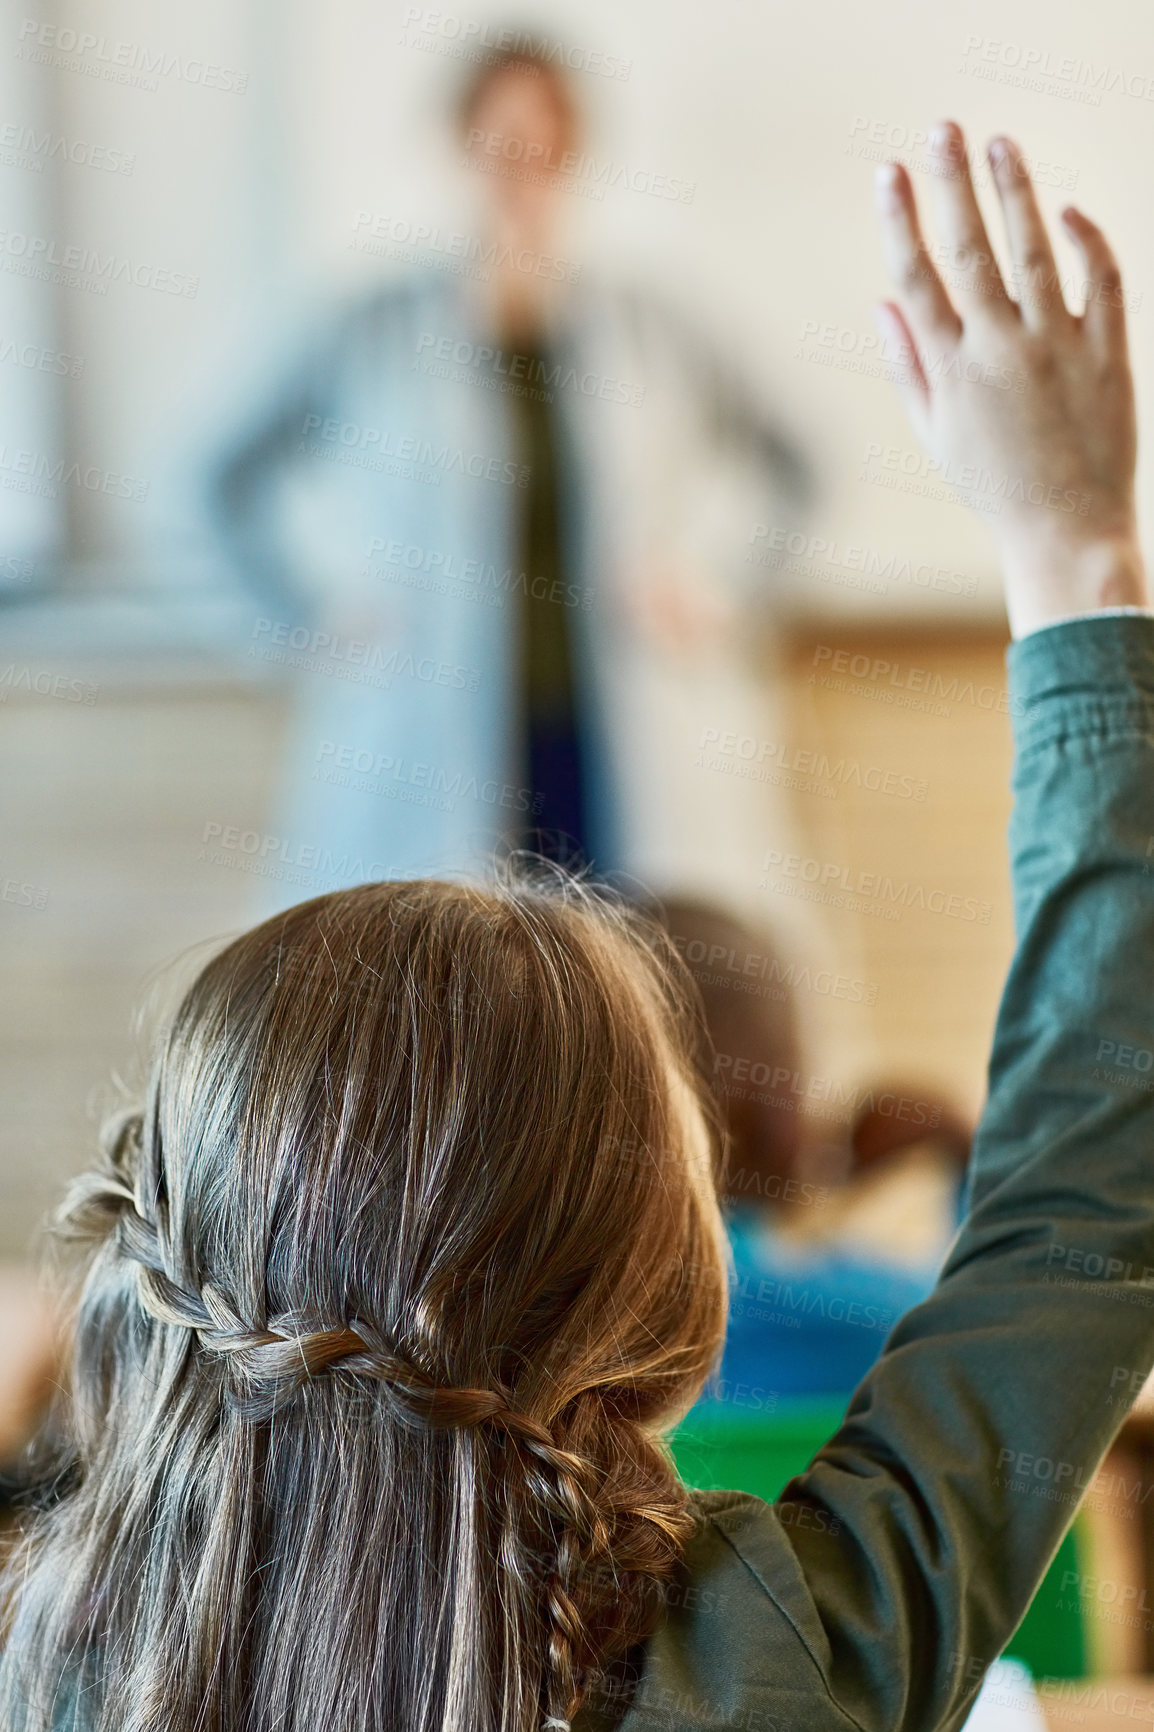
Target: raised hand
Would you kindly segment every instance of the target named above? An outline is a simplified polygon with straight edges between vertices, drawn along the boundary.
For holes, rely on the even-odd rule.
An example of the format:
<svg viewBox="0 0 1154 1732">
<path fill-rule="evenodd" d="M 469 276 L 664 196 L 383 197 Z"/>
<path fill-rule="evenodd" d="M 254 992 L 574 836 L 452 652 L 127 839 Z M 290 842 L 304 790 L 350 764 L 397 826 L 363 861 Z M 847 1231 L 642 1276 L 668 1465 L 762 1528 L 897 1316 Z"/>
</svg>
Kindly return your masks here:
<svg viewBox="0 0 1154 1732">
<path fill-rule="evenodd" d="M 915 433 L 949 479 L 974 499 L 998 544 L 1005 574 L 1007 606 L 1013 635 L 1094 608 L 1148 602 L 1133 501 L 1137 435 L 1120 270 L 1103 233 L 1071 206 L 1062 219 L 1083 260 L 1085 308 L 1080 314 L 1069 310 L 1052 247 L 1021 152 L 1008 138 L 994 139 L 988 156 L 1003 213 L 1011 262 L 1011 295 L 993 252 L 974 189 L 961 128 L 946 121 L 935 130 L 934 222 L 940 238 L 932 253 L 924 237 L 910 178 L 901 165 L 887 164 L 877 172 L 877 198 L 886 258 L 900 300 L 877 308 L 884 335 L 902 349 L 901 388 Z"/>
</svg>

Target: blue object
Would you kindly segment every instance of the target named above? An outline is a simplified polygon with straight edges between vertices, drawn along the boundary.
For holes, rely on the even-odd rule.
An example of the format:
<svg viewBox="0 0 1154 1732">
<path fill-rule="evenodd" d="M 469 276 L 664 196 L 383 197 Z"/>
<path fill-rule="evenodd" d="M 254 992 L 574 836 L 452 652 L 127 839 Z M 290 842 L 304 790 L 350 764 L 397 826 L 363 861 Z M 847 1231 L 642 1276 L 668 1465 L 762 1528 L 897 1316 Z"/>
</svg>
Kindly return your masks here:
<svg viewBox="0 0 1154 1732">
<path fill-rule="evenodd" d="M 797 1249 L 754 1212 L 736 1214 L 729 1224 L 733 1263 L 727 1343 L 719 1375 L 710 1386 L 704 1402 L 764 1411 L 784 1395 L 847 1396 L 879 1357 L 890 1330 L 902 1313 L 928 1296 L 938 1276 L 936 1263 L 914 1273 L 833 1249 Z"/>
</svg>

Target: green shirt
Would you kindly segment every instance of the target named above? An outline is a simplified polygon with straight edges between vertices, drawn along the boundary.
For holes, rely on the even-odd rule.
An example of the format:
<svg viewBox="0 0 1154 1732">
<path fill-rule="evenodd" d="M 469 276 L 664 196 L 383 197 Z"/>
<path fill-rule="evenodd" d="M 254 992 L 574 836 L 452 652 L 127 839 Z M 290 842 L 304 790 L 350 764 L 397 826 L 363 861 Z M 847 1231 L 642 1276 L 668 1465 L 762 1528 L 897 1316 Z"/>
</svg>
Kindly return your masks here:
<svg viewBox="0 0 1154 1732">
<path fill-rule="evenodd" d="M 1022 639 L 1008 650 L 1015 742 L 1014 811 L 1010 829 L 1016 949 L 997 1019 L 986 1106 L 975 1145 L 968 1214 L 931 1296 L 900 1320 L 834 1436 L 772 1506 L 742 1493 L 701 1495 L 702 1522 L 662 1626 L 642 1651 L 638 1688 L 620 1724 L 625 1731 L 950 1732 L 964 1722 L 983 1674 L 1014 1631 L 1154 1358 L 1154 1112 L 1154 896 L 1154 619 L 1104 617 L 1065 623 Z M 587 1706 L 573 1732 L 593 1732 L 619 1718 Z"/>
</svg>

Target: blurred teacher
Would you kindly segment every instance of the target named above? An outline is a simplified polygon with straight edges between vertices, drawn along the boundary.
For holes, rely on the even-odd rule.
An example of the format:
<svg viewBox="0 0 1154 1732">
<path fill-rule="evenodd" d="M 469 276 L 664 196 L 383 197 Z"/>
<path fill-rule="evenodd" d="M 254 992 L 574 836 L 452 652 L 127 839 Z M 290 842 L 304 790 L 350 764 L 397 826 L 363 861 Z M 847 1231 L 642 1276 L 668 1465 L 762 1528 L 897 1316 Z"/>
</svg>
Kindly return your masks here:
<svg viewBox="0 0 1154 1732">
<path fill-rule="evenodd" d="M 761 852 L 785 822 L 768 779 L 743 780 L 704 763 L 704 740 L 775 737 L 748 651 L 760 589 L 747 555 L 754 523 L 795 519 L 808 479 L 796 449 L 682 319 L 652 294 L 595 284 L 557 264 L 564 206 L 585 163 L 571 87 L 543 55 L 521 47 L 476 71 L 456 116 L 464 158 L 485 203 L 485 275 L 416 269 L 332 315 L 231 436 L 211 482 L 216 519 L 258 600 L 253 652 L 302 670 L 276 828 L 296 846 L 319 850 L 323 884 L 469 870 L 506 844 L 641 877 L 649 886 L 749 905 Z M 276 900 L 295 901 L 300 887 L 286 884 Z"/>
</svg>

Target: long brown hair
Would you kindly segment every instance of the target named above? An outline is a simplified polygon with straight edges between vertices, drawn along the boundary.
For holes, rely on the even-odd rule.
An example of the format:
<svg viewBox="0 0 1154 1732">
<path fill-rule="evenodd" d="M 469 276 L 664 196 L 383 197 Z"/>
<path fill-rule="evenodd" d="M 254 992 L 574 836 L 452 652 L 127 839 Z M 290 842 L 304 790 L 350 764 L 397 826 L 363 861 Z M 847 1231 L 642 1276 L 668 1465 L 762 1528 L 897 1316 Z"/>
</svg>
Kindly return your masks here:
<svg viewBox="0 0 1154 1732">
<path fill-rule="evenodd" d="M 482 889 L 431 881 L 369 884 L 305 902 L 236 939 L 206 964 L 159 1035 L 143 1100 L 107 1124 L 102 1165 L 75 1188 L 64 1224 L 95 1241 L 78 1303 L 68 1434 L 70 1459 L 54 1503 L 35 1515 L 7 1575 L 10 1627 L 0 1682 L 4 1728 L 80 1727 L 117 1732 L 523 1732 L 570 1718 L 614 1661 L 653 1630 L 694 1521 L 660 1434 L 694 1399 L 717 1358 L 725 1323 L 725 1245 L 714 1193 L 717 1136 L 695 1060 L 691 984 L 661 933 L 599 892 L 551 872 Z"/>
</svg>

